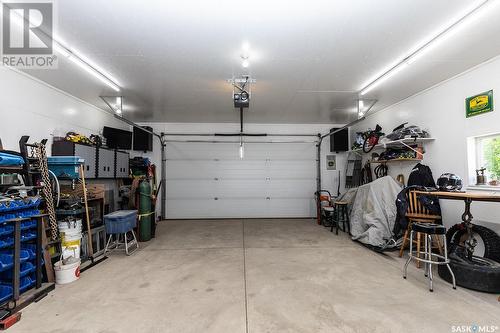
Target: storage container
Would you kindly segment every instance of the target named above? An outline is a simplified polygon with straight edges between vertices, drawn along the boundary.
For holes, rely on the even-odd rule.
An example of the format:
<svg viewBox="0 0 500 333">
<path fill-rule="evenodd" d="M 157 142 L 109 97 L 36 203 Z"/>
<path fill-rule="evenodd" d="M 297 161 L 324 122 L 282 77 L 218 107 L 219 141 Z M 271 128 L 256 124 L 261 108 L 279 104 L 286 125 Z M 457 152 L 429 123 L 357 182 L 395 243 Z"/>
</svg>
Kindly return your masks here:
<svg viewBox="0 0 500 333">
<path fill-rule="evenodd" d="M 125 233 L 136 227 L 137 219 L 137 210 L 121 210 L 105 215 L 104 219 L 106 230 L 106 234 L 120 234 Z"/>
<path fill-rule="evenodd" d="M 35 271 L 36 267 L 30 262 L 25 262 L 20 264 L 20 268 L 19 275 L 21 277 L 23 277 Z M 13 270 L 12 269 L 1 273 L 2 277 L 6 279 L 12 279 L 13 274 Z"/>
<path fill-rule="evenodd" d="M 0 272 L 2 272 L 13 267 L 13 255 L 9 254 L 0 254 Z"/>
<path fill-rule="evenodd" d="M 54 265 L 55 278 L 56 284 L 65 284 L 70 283 L 79 279 L 80 273 L 80 263 L 81 265 L 80 259 L 72 258 L 65 264 L 64 263 L 62 257 L 61 260 L 57 261 Z"/>
<path fill-rule="evenodd" d="M 27 290 L 35 284 L 35 280 L 33 279 L 29 276 L 25 276 L 25 277 L 20 278 L 20 282 L 19 291 L 22 293 Z"/>
<path fill-rule="evenodd" d="M 58 178 L 69 179 L 79 179 L 79 168 L 84 162 L 84 160 L 78 156 L 53 156 L 48 158 L 48 164 L 49 170 L 53 172 Z"/>
<path fill-rule="evenodd" d="M 24 164 L 24 159 L 20 156 L 3 152 L 0 152 L 0 165 L 3 166 L 20 166 Z"/>
<path fill-rule="evenodd" d="M 13 288 L 9 286 L 5 285 L 0 285 L 0 303 L 3 303 L 8 300 L 13 296 Z"/>
</svg>

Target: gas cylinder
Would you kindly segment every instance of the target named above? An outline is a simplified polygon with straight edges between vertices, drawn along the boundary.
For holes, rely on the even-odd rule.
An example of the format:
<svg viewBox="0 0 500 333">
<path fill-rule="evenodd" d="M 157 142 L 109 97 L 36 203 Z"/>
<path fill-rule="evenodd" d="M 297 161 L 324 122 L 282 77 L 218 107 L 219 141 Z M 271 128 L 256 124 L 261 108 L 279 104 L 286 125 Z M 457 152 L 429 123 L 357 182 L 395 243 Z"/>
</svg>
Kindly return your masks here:
<svg viewBox="0 0 500 333">
<path fill-rule="evenodd" d="M 140 217 L 139 226 L 139 237 L 140 241 L 149 241 L 151 238 L 151 187 L 148 180 L 142 180 L 139 186 L 139 213 Z"/>
</svg>

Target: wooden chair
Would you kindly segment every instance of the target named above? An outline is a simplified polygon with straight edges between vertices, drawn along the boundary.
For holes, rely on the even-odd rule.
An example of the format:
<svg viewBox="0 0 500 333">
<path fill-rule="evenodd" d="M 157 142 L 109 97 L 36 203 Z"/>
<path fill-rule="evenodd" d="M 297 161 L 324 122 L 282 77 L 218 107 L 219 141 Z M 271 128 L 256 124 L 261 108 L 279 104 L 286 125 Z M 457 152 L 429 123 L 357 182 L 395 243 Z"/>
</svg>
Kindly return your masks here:
<svg viewBox="0 0 500 333">
<path fill-rule="evenodd" d="M 407 196 L 408 205 L 408 209 L 406 215 L 408 221 L 408 225 L 404 235 L 402 244 L 400 250 L 399 257 L 402 257 L 404 250 L 409 239 L 409 235 L 411 231 L 411 227 L 413 222 L 427 223 L 436 223 L 436 221 L 441 220 L 441 216 L 431 214 L 422 204 L 418 199 L 417 193 L 414 191 L 408 191 Z M 418 232 L 416 241 L 414 240 L 416 244 L 417 252 L 417 256 L 420 256 L 420 250 L 423 239 L 420 232 Z M 436 239 L 437 247 L 440 253 L 443 253 L 441 242 L 438 237 Z M 420 261 L 417 261 L 417 267 L 420 267 Z"/>
</svg>

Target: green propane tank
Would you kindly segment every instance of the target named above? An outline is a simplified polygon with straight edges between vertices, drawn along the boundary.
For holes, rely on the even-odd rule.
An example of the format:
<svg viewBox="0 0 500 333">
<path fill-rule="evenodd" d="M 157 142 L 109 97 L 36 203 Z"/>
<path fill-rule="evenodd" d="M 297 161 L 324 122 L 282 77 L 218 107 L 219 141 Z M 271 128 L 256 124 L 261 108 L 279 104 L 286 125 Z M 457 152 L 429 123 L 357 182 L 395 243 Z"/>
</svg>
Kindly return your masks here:
<svg viewBox="0 0 500 333">
<path fill-rule="evenodd" d="M 143 180 L 139 186 L 139 213 L 140 217 L 139 224 L 139 235 L 140 241 L 149 241 L 151 238 L 151 187 L 148 180 Z"/>
</svg>

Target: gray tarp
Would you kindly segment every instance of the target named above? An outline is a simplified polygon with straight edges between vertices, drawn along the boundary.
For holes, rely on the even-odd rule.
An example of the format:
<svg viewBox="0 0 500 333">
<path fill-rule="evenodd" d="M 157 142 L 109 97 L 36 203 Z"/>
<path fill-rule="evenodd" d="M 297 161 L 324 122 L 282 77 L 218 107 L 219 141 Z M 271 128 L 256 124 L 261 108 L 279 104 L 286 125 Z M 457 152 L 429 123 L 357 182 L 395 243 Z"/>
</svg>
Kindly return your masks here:
<svg viewBox="0 0 500 333">
<path fill-rule="evenodd" d="M 342 196 L 341 200 L 349 202 L 350 217 L 352 238 L 366 244 L 378 247 L 384 247 L 388 240 L 391 238 L 396 216 L 396 208 L 395 201 L 398 194 L 402 189 L 401 185 L 390 176 L 386 176 L 378 179 L 368 184 L 363 185 L 355 189 L 351 189 Z"/>
</svg>

